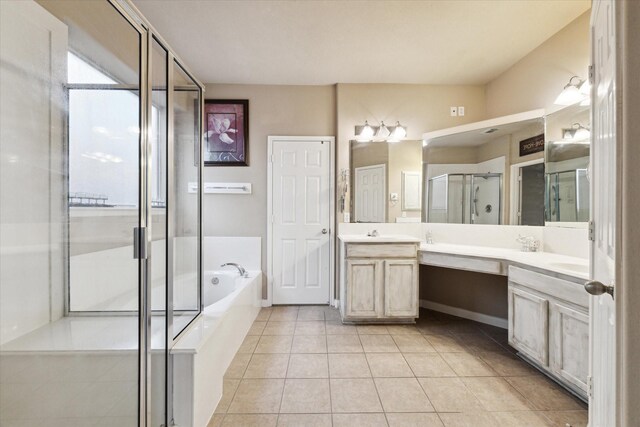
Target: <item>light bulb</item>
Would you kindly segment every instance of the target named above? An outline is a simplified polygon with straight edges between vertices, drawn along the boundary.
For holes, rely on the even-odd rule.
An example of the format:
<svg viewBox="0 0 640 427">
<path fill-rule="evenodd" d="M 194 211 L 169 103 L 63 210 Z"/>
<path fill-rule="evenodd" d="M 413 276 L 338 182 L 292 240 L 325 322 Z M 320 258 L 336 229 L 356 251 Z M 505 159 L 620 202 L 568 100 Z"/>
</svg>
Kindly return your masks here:
<svg viewBox="0 0 640 427">
<path fill-rule="evenodd" d="M 590 138 L 590 130 L 584 127 L 579 127 L 576 131 L 573 137 L 573 139 L 578 140 L 585 140 Z"/>
<path fill-rule="evenodd" d="M 401 126 L 399 122 L 397 122 L 391 137 L 395 140 L 400 140 L 406 137 L 406 130 L 405 128 Z"/>
<path fill-rule="evenodd" d="M 583 100 L 584 96 L 576 86 L 572 85 L 567 85 L 563 90 L 558 96 L 554 102 L 556 105 L 560 105 L 565 106 L 572 105 Z"/>
<path fill-rule="evenodd" d="M 389 137 L 390 133 L 389 129 L 388 128 L 384 123 L 385 122 L 381 122 L 380 126 L 376 134 L 376 137 L 380 139 L 385 139 Z"/>
<path fill-rule="evenodd" d="M 586 80 L 580 85 L 579 89 L 580 93 L 581 93 L 586 96 L 590 96 L 591 90 L 591 85 L 589 81 L 587 80 Z"/>
<path fill-rule="evenodd" d="M 365 121 L 365 125 L 362 128 L 357 138 L 360 141 L 365 141 L 369 140 L 373 137 L 374 133 L 374 132 L 373 128 L 369 125 L 367 121 Z"/>
</svg>

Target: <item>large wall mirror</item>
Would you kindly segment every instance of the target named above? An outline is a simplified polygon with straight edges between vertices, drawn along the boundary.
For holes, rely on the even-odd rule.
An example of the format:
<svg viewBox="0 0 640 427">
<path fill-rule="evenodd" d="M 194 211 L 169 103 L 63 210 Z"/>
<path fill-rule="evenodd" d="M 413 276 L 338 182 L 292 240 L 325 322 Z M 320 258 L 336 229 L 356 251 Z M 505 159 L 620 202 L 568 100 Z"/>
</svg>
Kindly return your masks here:
<svg viewBox="0 0 640 427">
<path fill-rule="evenodd" d="M 548 115 L 546 119 L 545 170 L 545 221 L 550 222 L 585 222 L 589 220 L 590 193 L 588 172 L 590 157 L 590 107 L 577 104 Z"/>
<path fill-rule="evenodd" d="M 544 121 L 541 110 L 502 119 L 492 120 L 426 134 L 423 149 L 423 197 L 425 208 L 422 220 L 432 223 L 493 224 L 544 225 L 544 199 L 545 195 L 544 162 Z"/>
<path fill-rule="evenodd" d="M 353 140 L 350 145 L 350 190 L 352 211 L 351 216 L 351 222 L 375 223 L 394 222 L 421 222 L 422 202 L 421 195 L 422 178 L 421 141 L 415 140 L 408 140 L 396 142 L 379 141 L 361 142 Z"/>
</svg>

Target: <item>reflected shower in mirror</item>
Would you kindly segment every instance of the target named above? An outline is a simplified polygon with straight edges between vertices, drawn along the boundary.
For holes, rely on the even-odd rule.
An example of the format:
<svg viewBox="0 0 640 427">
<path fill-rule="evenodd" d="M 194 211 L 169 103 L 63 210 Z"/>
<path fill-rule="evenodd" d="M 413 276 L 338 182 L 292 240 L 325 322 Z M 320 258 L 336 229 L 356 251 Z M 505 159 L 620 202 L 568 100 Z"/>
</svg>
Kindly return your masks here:
<svg viewBox="0 0 640 427">
<path fill-rule="evenodd" d="M 585 222 L 589 220 L 589 213 L 590 194 L 588 172 L 590 157 L 590 107 L 576 104 L 550 114 L 546 118 L 545 171 L 545 220 L 549 222 Z"/>
<path fill-rule="evenodd" d="M 352 209 L 351 222 L 381 223 L 386 222 L 421 222 L 422 188 L 421 141 L 409 140 L 394 142 L 381 141 L 361 142 L 353 140 L 350 147 L 350 171 L 351 205 Z"/>
<path fill-rule="evenodd" d="M 446 129 L 425 134 L 423 145 L 424 197 L 426 207 L 424 221 L 434 223 L 544 225 L 544 152 L 544 121 L 541 110 L 532 112 Z"/>
</svg>

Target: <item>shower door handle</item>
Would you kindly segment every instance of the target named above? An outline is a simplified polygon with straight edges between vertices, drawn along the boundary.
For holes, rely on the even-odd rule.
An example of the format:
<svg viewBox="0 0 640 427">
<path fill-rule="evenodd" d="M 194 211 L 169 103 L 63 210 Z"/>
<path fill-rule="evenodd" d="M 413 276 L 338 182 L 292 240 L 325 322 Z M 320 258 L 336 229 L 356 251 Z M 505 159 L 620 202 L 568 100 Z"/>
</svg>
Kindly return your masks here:
<svg viewBox="0 0 640 427">
<path fill-rule="evenodd" d="M 133 230 L 133 259 L 147 259 L 147 227 L 135 227 Z"/>
</svg>

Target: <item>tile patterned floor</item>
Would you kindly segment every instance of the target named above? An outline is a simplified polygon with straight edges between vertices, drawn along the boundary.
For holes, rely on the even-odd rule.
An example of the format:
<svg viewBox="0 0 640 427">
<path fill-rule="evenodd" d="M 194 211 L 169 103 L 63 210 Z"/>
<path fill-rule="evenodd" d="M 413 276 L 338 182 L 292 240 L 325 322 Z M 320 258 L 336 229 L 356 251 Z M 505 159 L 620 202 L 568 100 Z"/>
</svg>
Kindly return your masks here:
<svg viewBox="0 0 640 427">
<path fill-rule="evenodd" d="M 221 426 L 335 426 L 363 427 L 388 426 L 492 427 L 587 426 L 586 406 L 515 356 L 507 341 L 505 330 L 423 309 L 417 325 L 375 325 L 357 326 L 341 324 L 337 310 L 319 306 L 282 306 L 262 309 L 225 375 L 223 396 L 208 427 Z"/>
</svg>

